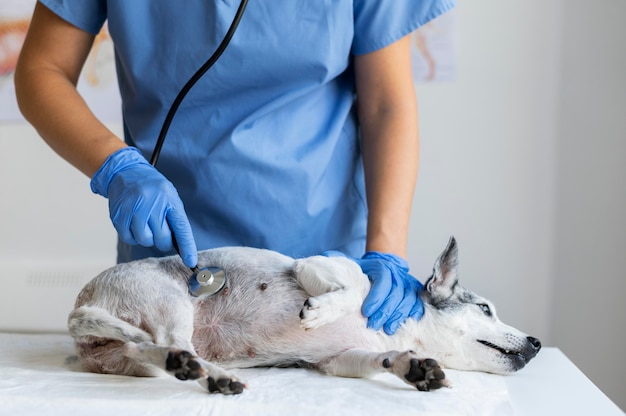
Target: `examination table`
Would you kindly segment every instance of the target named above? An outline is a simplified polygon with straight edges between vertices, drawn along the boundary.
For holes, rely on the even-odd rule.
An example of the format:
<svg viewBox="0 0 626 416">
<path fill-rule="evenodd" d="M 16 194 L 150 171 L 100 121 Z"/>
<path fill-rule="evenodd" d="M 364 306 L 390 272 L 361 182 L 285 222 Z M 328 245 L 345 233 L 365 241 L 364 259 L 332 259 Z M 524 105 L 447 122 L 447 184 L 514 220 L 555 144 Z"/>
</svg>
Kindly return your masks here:
<svg viewBox="0 0 626 416">
<path fill-rule="evenodd" d="M 66 359 L 74 353 L 71 336 L 62 334 L 30 334 L 0 333 L 0 415 L 63 415 L 115 416 L 130 415 L 219 415 L 223 416 L 266 415 L 325 415 L 393 416 L 410 415 L 534 415 L 587 415 L 600 416 L 623 415 L 619 408 L 598 389 L 556 348 L 544 348 L 526 368 L 513 375 L 505 376 L 446 370 L 453 387 L 432 392 L 421 392 L 386 373 L 370 379 L 352 379 L 326 376 L 310 370 L 294 368 L 283 369 L 275 368 L 241 369 L 234 371 L 249 384 L 243 394 L 232 396 L 205 393 L 194 381 L 181 381 L 172 377 L 142 378 L 87 373 L 67 364 Z"/>
</svg>

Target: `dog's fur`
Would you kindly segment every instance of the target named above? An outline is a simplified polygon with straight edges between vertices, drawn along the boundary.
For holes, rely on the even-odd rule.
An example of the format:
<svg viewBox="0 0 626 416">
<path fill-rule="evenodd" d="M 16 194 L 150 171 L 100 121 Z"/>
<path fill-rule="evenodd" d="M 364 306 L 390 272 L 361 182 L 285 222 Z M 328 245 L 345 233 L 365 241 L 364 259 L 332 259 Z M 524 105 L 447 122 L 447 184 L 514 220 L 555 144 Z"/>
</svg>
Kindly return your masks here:
<svg viewBox="0 0 626 416">
<path fill-rule="evenodd" d="M 536 355 L 541 346 L 538 340 L 500 322 L 491 303 L 457 284 L 457 242 L 452 238 L 437 262 L 421 294 L 426 313 L 421 320 L 408 319 L 393 336 L 367 328 L 359 308 L 370 287 L 369 281 L 356 263 L 346 258 L 316 256 L 296 260 L 272 251 L 240 247 L 217 248 L 199 253 L 199 265 L 222 267 L 228 276 L 227 287 L 214 296 L 191 297 L 187 289 L 188 270 L 177 256 L 141 260 L 115 266 L 96 277 L 82 290 L 69 317 L 68 326 L 83 366 L 93 372 L 152 377 L 164 371 L 181 379 L 195 379 L 209 391 L 230 394 L 242 392 L 245 386 L 229 369 L 262 366 L 306 366 L 336 376 L 364 377 L 387 370 L 421 390 L 431 390 L 449 385 L 440 367 L 505 374 L 519 370 Z"/>
</svg>

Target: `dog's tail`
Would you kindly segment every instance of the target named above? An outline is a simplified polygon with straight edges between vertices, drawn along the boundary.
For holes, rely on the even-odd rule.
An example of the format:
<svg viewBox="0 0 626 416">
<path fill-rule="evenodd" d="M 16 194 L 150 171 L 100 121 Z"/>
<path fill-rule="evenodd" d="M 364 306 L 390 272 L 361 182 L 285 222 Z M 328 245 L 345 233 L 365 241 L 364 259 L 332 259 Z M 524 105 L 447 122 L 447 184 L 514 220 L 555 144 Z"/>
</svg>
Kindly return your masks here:
<svg viewBox="0 0 626 416">
<path fill-rule="evenodd" d="M 73 310 L 68 317 L 68 328 L 71 336 L 75 339 L 87 336 L 92 336 L 118 340 L 124 342 L 133 342 L 137 343 L 144 342 L 153 341 L 152 335 L 112 315 L 106 310 L 101 308 L 90 306 L 82 306 Z"/>
</svg>

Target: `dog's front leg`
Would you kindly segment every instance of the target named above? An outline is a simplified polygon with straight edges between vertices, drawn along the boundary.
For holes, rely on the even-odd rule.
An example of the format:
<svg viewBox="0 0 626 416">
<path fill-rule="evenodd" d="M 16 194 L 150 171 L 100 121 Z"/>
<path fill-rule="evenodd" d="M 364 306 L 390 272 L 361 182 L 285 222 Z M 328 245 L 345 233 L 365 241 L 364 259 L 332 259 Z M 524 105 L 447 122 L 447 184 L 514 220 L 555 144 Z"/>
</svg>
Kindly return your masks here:
<svg viewBox="0 0 626 416">
<path fill-rule="evenodd" d="M 369 289 L 369 283 L 357 263 L 343 257 L 314 256 L 295 261 L 294 268 L 295 276 L 298 283 L 310 296 L 306 301 L 300 315 L 302 327 L 307 330 L 313 329 L 334 322 L 344 316 L 358 311 Z"/>
<path fill-rule="evenodd" d="M 411 385 L 422 391 L 429 391 L 449 386 L 448 380 L 436 361 L 432 359 L 421 359 L 412 351 L 401 352 L 397 351 L 390 351 L 382 353 L 371 352 L 361 349 L 352 349 L 318 364 L 318 369 L 327 374 L 344 377 L 354 377 L 358 378 L 367 377 L 384 372 L 389 372 L 397 376 L 406 383 Z"/>
</svg>

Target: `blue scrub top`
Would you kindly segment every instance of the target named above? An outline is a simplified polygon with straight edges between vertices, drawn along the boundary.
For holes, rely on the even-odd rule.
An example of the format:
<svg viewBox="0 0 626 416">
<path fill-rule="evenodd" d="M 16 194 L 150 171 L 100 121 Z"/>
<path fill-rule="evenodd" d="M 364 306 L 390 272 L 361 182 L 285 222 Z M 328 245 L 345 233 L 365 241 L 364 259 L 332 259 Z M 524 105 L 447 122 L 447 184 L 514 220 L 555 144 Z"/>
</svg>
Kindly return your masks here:
<svg viewBox="0 0 626 416">
<path fill-rule="evenodd" d="M 269 248 L 294 257 L 308 256 L 332 249 L 360 257 L 365 249 L 367 210 L 357 124 L 353 106 L 355 93 L 351 55 L 370 52 L 389 45 L 454 6 L 454 0 L 251 0 L 237 31 L 221 58 L 188 93 L 172 122 L 156 167 L 176 186 L 185 206 L 199 249 L 235 245 Z M 118 79 L 122 98 L 125 141 L 139 148 L 149 160 L 168 109 L 181 88 L 213 52 L 224 37 L 240 1 L 173 0 L 39 0 L 56 14 L 83 30 L 95 34 L 108 18 L 108 28 L 114 42 Z M 119 261 L 162 255 L 157 249 L 119 244 Z"/>
</svg>

